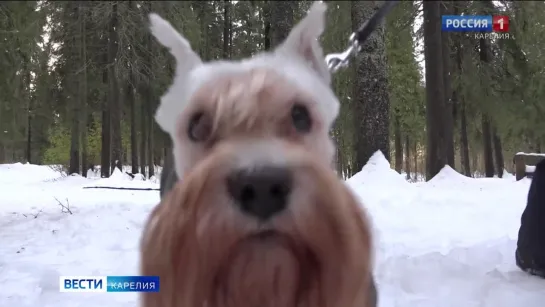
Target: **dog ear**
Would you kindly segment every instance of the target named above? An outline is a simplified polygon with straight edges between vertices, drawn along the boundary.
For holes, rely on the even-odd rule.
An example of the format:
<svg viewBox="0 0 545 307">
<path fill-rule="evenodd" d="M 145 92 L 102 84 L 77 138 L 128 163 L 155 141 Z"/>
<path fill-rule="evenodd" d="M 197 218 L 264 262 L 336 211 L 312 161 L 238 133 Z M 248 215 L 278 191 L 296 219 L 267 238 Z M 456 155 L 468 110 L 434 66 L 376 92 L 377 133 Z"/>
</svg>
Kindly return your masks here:
<svg viewBox="0 0 545 307">
<path fill-rule="evenodd" d="M 190 43 L 168 22 L 155 13 L 149 14 L 150 28 L 152 35 L 157 39 L 159 43 L 168 48 L 176 61 L 176 67 L 174 83 L 180 85 L 184 84 L 189 75 L 189 72 L 197 66 L 202 65 L 202 61 L 198 55 L 191 47 Z M 163 98 L 156 114 L 156 122 L 167 132 L 172 133 L 175 125 L 176 117 L 181 109 L 178 93 L 167 94 Z M 174 90 L 180 90 L 179 86 Z"/>
<path fill-rule="evenodd" d="M 277 51 L 284 52 L 298 56 L 310 65 L 313 70 L 329 85 L 331 81 L 331 76 L 325 61 L 322 48 L 318 40 L 323 32 L 325 27 L 325 15 L 327 7 L 321 0 L 313 3 L 307 14 L 292 30 L 284 42 L 278 47 Z"/>
<path fill-rule="evenodd" d="M 168 48 L 176 60 L 177 68 L 180 72 L 186 72 L 198 65 L 202 63 L 200 58 L 192 49 L 189 42 L 168 22 L 155 13 L 149 14 L 151 34 L 164 46 Z"/>
</svg>

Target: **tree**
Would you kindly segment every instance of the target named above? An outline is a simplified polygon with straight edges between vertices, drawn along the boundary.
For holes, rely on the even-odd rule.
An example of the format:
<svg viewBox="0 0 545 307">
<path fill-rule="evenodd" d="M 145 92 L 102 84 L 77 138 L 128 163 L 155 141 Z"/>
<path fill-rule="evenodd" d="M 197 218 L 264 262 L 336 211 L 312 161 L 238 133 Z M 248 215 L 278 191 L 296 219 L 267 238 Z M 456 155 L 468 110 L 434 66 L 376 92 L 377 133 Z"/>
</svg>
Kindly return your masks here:
<svg viewBox="0 0 545 307">
<path fill-rule="evenodd" d="M 444 101 L 444 130 L 446 157 L 447 164 L 453 168 L 455 168 L 454 153 L 454 130 L 453 107 L 451 83 L 451 65 L 450 61 L 451 45 L 450 37 L 448 32 L 441 32 L 441 48 L 442 66 L 444 93 L 445 94 Z M 450 1 L 441 1 L 440 7 L 441 11 L 441 15 L 451 15 L 451 9 L 454 2 Z"/>
<path fill-rule="evenodd" d="M 101 164 L 101 176 L 108 177 L 116 161 L 120 164 L 131 164 L 133 173 L 140 172 L 151 178 L 168 150 L 170 137 L 155 127 L 153 116 L 161 96 L 171 83 L 175 65 L 168 51 L 158 45 L 147 30 L 147 14 L 151 11 L 159 13 L 184 34 L 205 60 L 245 58 L 278 45 L 311 5 L 310 1 L 222 1 L 109 2 L 11 1 L 0 3 L 0 46 L 4 55 L 0 60 L 1 89 L 3 94 L 0 98 L 0 163 L 23 162 L 63 165 L 68 172 L 86 174 L 89 167 Z M 540 151 L 545 141 L 545 92 L 545 56 L 541 51 L 545 46 L 545 17 L 539 14 L 545 6 L 544 2 L 488 1 L 445 1 L 438 6 L 429 1 L 399 2 L 349 66 L 333 75 L 332 86 L 341 103 L 339 116 L 330 133 L 337 145 L 336 168 L 340 176 L 347 177 L 359 171 L 376 149 L 393 158 L 392 165 L 398 171 L 426 173 L 429 179 L 447 163 L 467 176 L 503 175 L 503 168 L 512 169 L 509 156 L 519 151 Z M 341 2 L 328 2 L 327 27 L 321 41 L 326 53 L 344 51 L 349 34 L 372 14 L 380 2 Z M 510 39 L 484 39 L 476 38 L 474 33 L 439 33 L 438 18 L 441 10 L 445 13 L 473 15 L 508 15 L 510 19 Z M 425 44 L 426 75 L 424 84 L 420 71 L 418 42 L 423 39 Z M 412 26 L 424 7 L 426 22 L 414 32 Z"/>
<path fill-rule="evenodd" d="M 384 29 L 384 25 L 380 24 L 370 36 L 362 47 L 359 55 L 353 62 L 356 72 L 353 88 L 354 104 L 353 102 L 355 149 L 355 169 L 360 170 L 377 150 L 381 151 L 388 160 L 390 156 L 389 133 L 389 117 L 390 105 L 388 90 L 388 86 Z M 370 18 L 379 5 L 380 1 L 352 1 L 351 6 L 351 15 L 352 25 L 354 29 L 360 26 L 362 22 Z"/>
<path fill-rule="evenodd" d="M 122 172 L 122 155 L 121 132 L 121 106 L 118 77 L 116 73 L 116 62 L 118 58 L 118 6 L 117 2 L 111 2 L 112 7 L 108 32 L 108 81 L 109 85 L 108 92 L 108 102 L 110 115 L 111 135 L 111 163 L 112 169 L 117 168 Z"/>
<path fill-rule="evenodd" d="M 277 46 L 285 40 L 289 34 L 294 24 L 294 11 L 296 7 L 297 3 L 296 1 L 279 1 L 277 2 L 269 2 L 268 8 L 270 11 L 270 21 L 271 23 L 270 28 L 271 34 L 270 32 L 271 45 L 273 48 Z"/>
<path fill-rule="evenodd" d="M 427 133 L 426 162 L 426 176 L 427 180 L 432 178 L 447 164 L 444 119 L 445 115 L 444 92 L 444 82 L 442 52 L 436 52 L 442 48 L 440 2 L 424 1 L 423 7 L 424 11 L 424 50 L 426 62 L 425 64 L 426 74 L 426 115 L 427 123 L 426 127 Z"/>
</svg>

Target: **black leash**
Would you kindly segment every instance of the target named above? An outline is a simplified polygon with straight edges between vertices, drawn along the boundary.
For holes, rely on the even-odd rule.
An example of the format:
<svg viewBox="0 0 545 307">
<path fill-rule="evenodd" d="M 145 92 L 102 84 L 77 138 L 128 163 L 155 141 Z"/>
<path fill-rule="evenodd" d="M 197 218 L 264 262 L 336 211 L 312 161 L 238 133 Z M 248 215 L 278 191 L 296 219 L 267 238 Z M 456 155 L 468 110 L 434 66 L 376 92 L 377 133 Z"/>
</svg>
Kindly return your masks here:
<svg viewBox="0 0 545 307">
<path fill-rule="evenodd" d="M 340 53 L 329 54 L 324 58 L 331 72 L 336 72 L 340 67 L 344 67 L 348 64 L 350 57 L 355 56 L 360 50 L 363 44 L 370 35 L 377 27 L 382 20 L 399 1 L 397 0 L 390 1 L 386 1 L 378 11 L 357 30 L 350 35 L 349 40 L 349 46 L 344 52 Z"/>
</svg>

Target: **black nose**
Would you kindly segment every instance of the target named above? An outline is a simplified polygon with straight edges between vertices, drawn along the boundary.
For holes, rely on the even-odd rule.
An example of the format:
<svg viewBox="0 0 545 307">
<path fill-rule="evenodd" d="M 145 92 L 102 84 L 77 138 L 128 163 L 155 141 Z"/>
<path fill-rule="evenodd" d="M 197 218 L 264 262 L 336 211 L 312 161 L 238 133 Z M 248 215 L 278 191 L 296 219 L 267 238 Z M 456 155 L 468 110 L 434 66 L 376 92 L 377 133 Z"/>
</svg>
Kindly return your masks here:
<svg viewBox="0 0 545 307">
<path fill-rule="evenodd" d="M 227 185 L 229 193 L 240 207 L 242 211 L 258 218 L 261 220 L 265 220 L 280 212 L 286 208 L 292 184 L 292 177 L 289 169 L 278 167 L 267 167 L 258 169 L 237 171 L 228 176 Z"/>
</svg>

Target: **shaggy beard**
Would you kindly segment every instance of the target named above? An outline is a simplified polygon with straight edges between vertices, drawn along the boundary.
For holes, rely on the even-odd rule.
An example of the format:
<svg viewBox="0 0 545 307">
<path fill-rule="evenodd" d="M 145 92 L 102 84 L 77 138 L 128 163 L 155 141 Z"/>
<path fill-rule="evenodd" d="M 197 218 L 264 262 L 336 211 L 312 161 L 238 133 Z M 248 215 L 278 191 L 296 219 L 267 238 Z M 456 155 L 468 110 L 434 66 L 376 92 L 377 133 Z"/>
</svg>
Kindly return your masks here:
<svg viewBox="0 0 545 307">
<path fill-rule="evenodd" d="M 200 164 L 172 189 L 152 212 L 145 228 L 141 249 L 141 274 L 160 276 L 160 293 L 142 293 L 142 307 L 365 307 L 368 293 L 371 251 L 370 231 L 364 214 L 356 200 L 345 185 L 328 169 L 303 151 L 291 150 L 297 184 L 292 196 L 293 200 L 285 212 L 263 227 L 239 211 L 226 196 L 225 190 L 217 183 L 223 181 L 229 171 L 229 157 L 234 156 L 237 150 L 220 152 Z"/>
<path fill-rule="evenodd" d="M 317 280 L 316 276 L 318 267 L 312 253 L 307 249 L 298 245 L 286 236 L 270 232 L 247 238 L 238 244 L 219 270 L 214 282 L 214 289 L 212 305 L 220 307 L 236 307 L 245 306 L 266 307 L 283 306 L 281 307 L 310 306 L 310 302 L 302 304 L 300 302 L 308 300 L 308 296 L 317 285 L 311 283 Z"/>
</svg>

